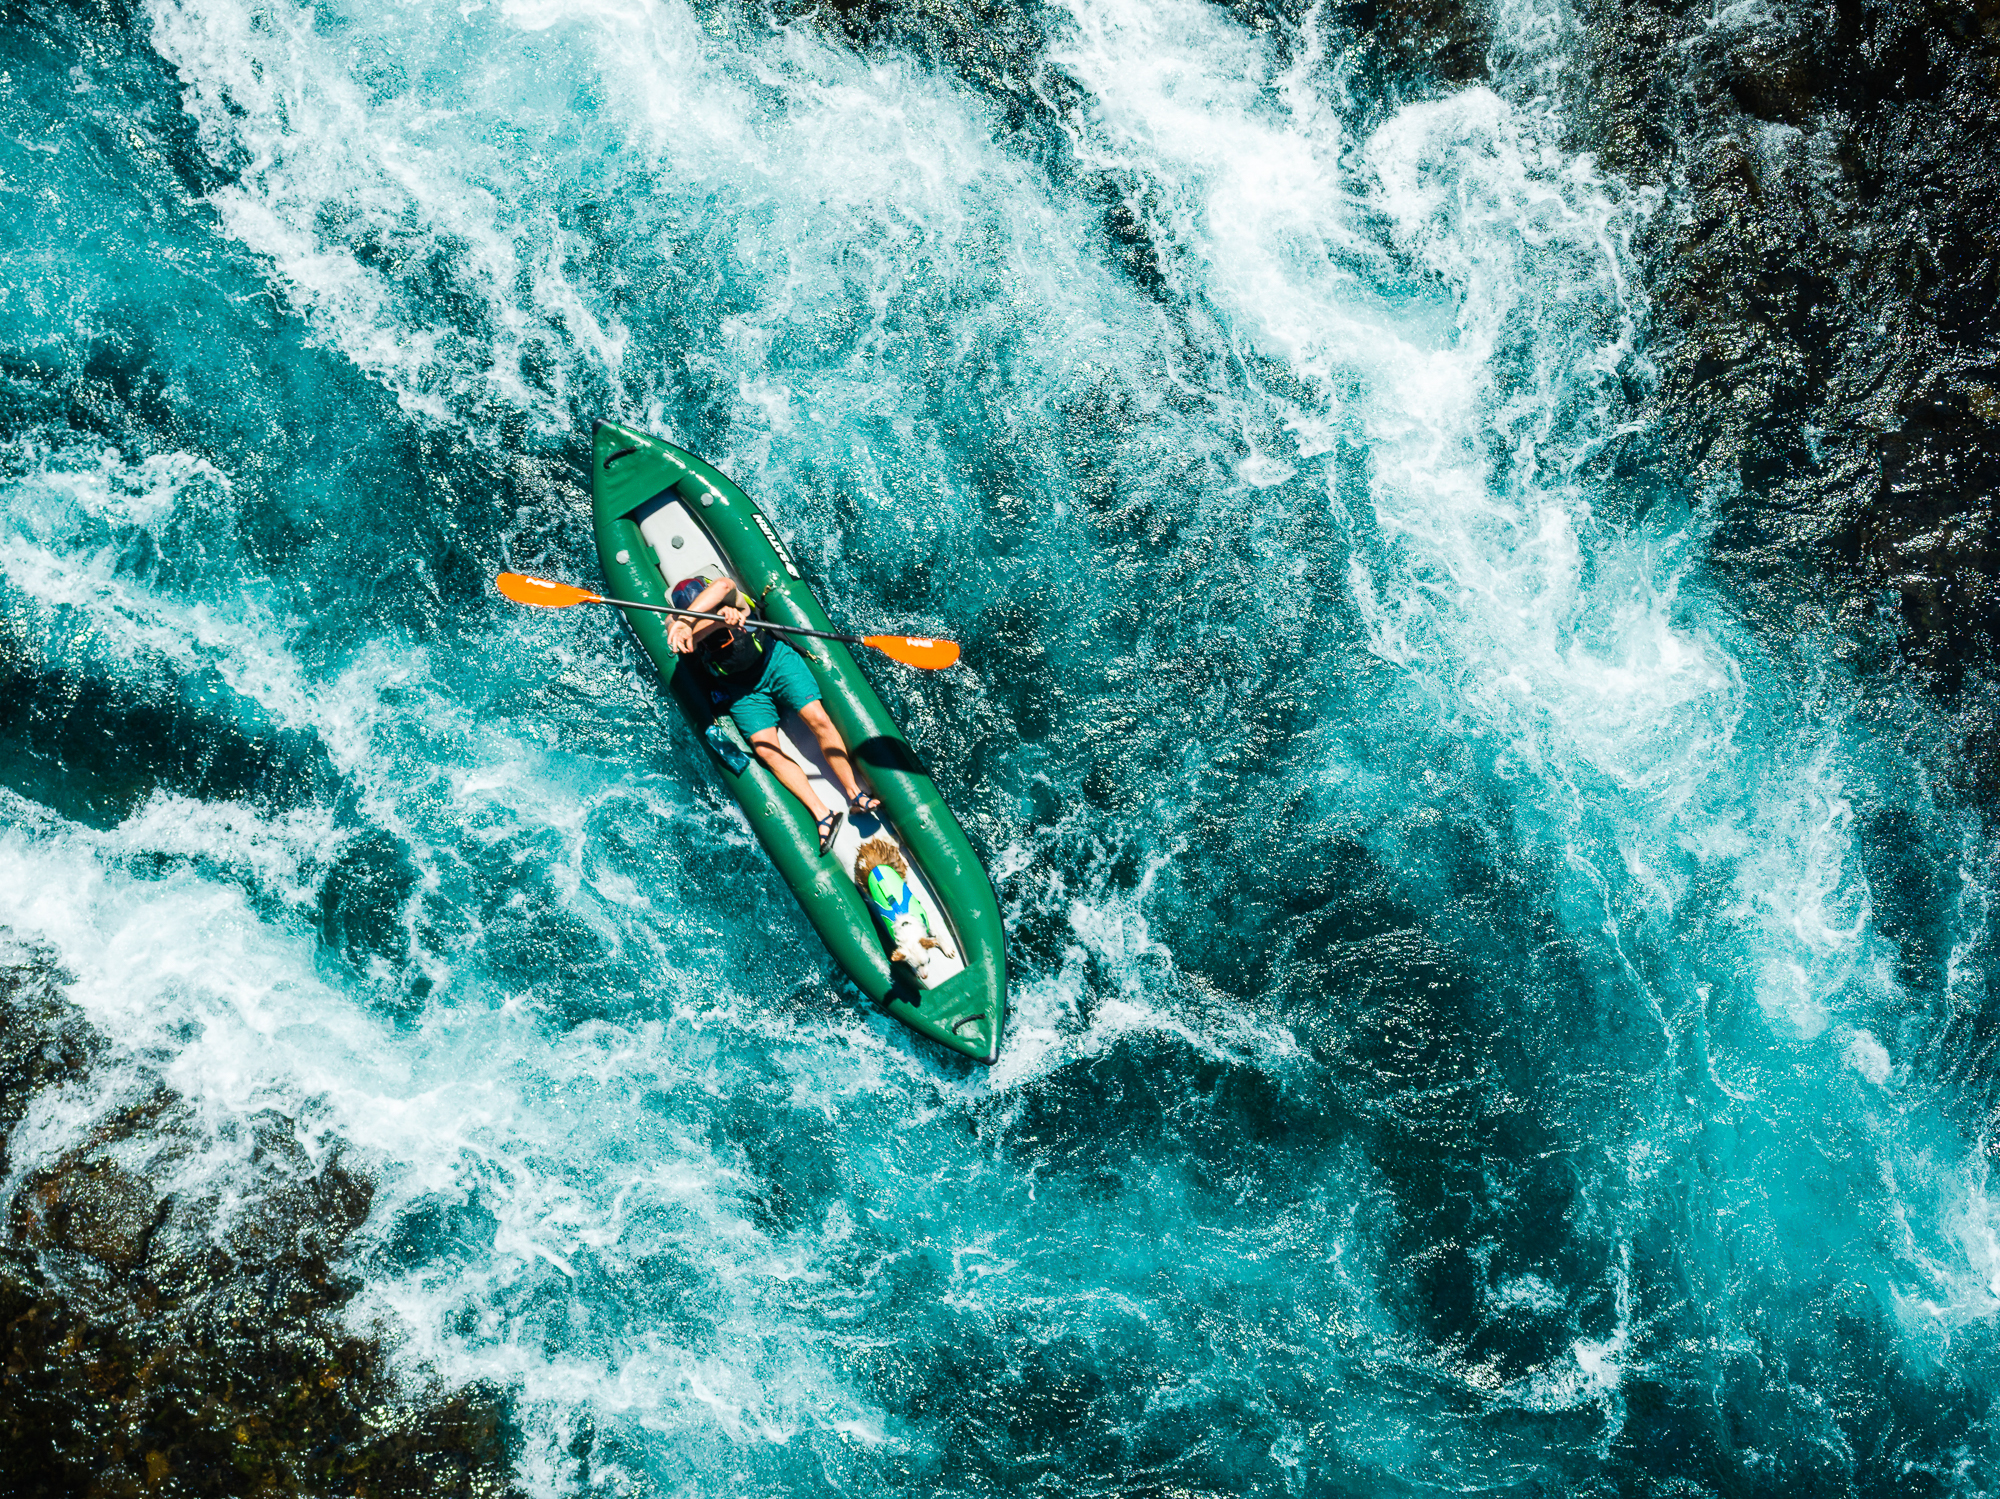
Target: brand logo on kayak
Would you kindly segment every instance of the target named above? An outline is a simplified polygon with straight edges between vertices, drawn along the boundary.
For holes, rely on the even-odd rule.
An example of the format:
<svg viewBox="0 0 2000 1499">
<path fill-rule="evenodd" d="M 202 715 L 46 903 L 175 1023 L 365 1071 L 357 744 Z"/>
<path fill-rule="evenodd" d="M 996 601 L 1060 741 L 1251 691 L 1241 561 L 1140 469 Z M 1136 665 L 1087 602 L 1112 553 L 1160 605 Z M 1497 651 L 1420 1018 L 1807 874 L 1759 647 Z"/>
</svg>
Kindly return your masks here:
<svg viewBox="0 0 2000 1499">
<path fill-rule="evenodd" d="M 801 576 L 786 547 L 761 513 L 753 513 L 757 526 L 772 546 L 786 570 L 792 578 L 799 579 Z"/>
</svg>

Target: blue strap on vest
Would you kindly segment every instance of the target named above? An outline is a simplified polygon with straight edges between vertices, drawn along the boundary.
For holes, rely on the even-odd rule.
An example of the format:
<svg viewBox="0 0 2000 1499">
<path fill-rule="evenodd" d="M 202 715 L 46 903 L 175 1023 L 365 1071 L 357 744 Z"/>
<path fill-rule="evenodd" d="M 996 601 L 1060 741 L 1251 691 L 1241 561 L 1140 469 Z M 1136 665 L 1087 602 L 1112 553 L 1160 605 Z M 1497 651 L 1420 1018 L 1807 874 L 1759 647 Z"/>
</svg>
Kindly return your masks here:
<svg viewBox="0 0 2000 1499">
<path fill-rule="evenodd" d="M 871 903 L 882 916 L 890 921 L 910 910 L 914 891 L 891 867 L 879 865 L 871 869 L 868 878 L 868 892 Z M 887 881 L 881 878 L 884 874 L 894 879 L 900 891 L 893 899 L 888 895 Z"/>
</svg>

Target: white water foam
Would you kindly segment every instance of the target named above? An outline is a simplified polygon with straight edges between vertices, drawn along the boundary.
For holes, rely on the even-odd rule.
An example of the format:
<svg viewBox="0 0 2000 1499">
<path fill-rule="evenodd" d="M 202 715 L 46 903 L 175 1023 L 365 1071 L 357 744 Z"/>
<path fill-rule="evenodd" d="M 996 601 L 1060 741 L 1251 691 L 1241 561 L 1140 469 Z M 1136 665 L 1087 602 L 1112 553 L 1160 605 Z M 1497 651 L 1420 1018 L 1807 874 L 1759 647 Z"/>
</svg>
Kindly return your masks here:
<svg viewBox="0 0 2000 1499">
<path fill-rule="evenodd" d="M 804 1428 L 882 1421 L 846 1396 L 781 1309 L 788 1283 L 814 1270 L 746 1221 L 729 1199 L 741 1173 L 680 1125 L 644 1130 L 643 1098 L 713 1077 L 724 1015 L 691 1006 L 664 1024 L 583 1027 L 550 1052 L 532 1018 L 505 1010 L 436 1018 L 419 1034 L 397 1034 L 316 975 L 312 939 L 275 930 L 251 911 L 241 893 L 190 872 L 137 880 L 117 867 L 145 842 L 145 821 L 108 835 L 80 834 L 11 805 L 0 851 L 0 923 L 52 943 L 75 978 L 69 997 L 129 1051 L 165 1058 L 161 1079 L 195 1107 L 203 1134 L 187 1172 L 212 1196 L 254 1195 L 241 1124 L 271 1110 L 293 1119 L 324 1151 L 336 1140 L 378 1180 L 376 1220 L 385 1230 L 411 1205 L 473 1201 L 494 1220 L 475 1257 L 379 1275 L 357 1315 L 386 1315 L 412 1360 L 453 1380 L 501 1377 L 535 1410 L 635 1411 L 696 1438 L 716 1429 L 730 1440 L 780 1441 Z M 603 1296 L 630 1275 L 643 1297 L 644 1270 L 664 1254 L 699 1277 L 713 1332 L 691 1347 L 638 1328 L 610 1338 L 611 1359 L 552 1355 L 538 1343 L 531 1307 L 588 1276 L 611 1335 L 622 1323 Z M 84 1136 L 96 1109 L 52 1098 L 20 1136 L 22 1167 Z M 574 1177 L 576 1134 L 642 1130 L 651 1149 L 630 1171 Z M 274 837 L 249 830 L 252 849 Z"/>
<path fill-rule="evenodd" d="M 1056 366 L 1084 361 L 1109 330 L 1091 327 L 1109 300 L 1065 289 L 1104 284 L 1070 212 L 993 142 L 985 110 L 932 77 L 893 61 L 866 63 L 803 32 L 704 27 L 689 6 L 551 0 L 447 17 L 437 8 L 274 11 L 220 0 L 159 0 L 151 7 L 156 45 L 179 68 L 208 150 L 239 169 L 213 200 L 231 233 L 265 257 L 314 328 L 418 414 L 477 427 L 512 409 L 552 435 L 600 413 L 661 420 L 665 389 L 692 369 L 720 384 L 757 428 L 828 422 L 828 403 L 884 409 L 904 402 L 885 349 L 908 301 L 948 292 L 969 265 L 986 312 L 961 304 L 960 339 L 1041 333 L 1032 355 Z M 763 373 L 774 345 L 823 335 L 827 311 L 859 325 L 851 373 L 803 390 Z M 740 277 L 742 305 L 709 324 L 666 329 L 624 290 L 636 277 L 688 295 L 690 315 Z M 617 253 L 567 225 L 579 205 L 599 211 Z M 489 57 L 478 76 L 455 76 L 454 61 L 469 50 Z M 525 156 L 511 147 L 530 138 L 563 142 L 564 151 Z"/>
</svg>

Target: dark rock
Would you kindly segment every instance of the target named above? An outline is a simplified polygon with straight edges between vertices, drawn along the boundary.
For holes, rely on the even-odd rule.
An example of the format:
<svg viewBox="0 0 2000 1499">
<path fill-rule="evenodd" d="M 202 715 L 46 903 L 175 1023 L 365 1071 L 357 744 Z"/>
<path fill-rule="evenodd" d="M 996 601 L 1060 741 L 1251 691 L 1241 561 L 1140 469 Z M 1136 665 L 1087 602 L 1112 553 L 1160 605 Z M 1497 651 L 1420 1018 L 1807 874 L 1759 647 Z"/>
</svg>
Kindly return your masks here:
<svg viewBox="0 0 2000 1499">
<path fill-rule="evenodd" d="M 15 1198 L 14 1236 L 17 1242 L 36 1248 L 59 1246 L 115 1269 L 131 1269 L 144 1253 L 147 1240 L 158 1224 L 165 1204 L 144 1182 L 112 1162 L 76 1163 L 63 1170 L 37 1174 Z"/>
<path fill-rule="evenodd" d="M 7 1136 L 23 1117 L 31 1099 L 42 1090 L 83 1076 L 101 1048 L 100 1040 L 63 999 L 61 990 L 70 977 L 56 966 L 51 955 L 0 933 L 0 1176 L 8 1171 Z"/>
<path fill-rule="evenodd" d="M 1586 63 L 1574 105 L 1582 136 L 1611 169 L 1632 180 L 1676 187 L 1687 211 L 1660 216 L 1651 248 L 1653 346 L 1661 370 L 1647 442 L 1663 440 L 1658 472 L 1679 475 L 1716 516 L 1712 568 L 1779 650 L 1798 635 L 1868 640 L 1884 607 L 1898 653 L 1943 700 L 1977 717 L 2000 650 L 2000 551 L 1994 533 L 2000 457 L 2000 3 L 1948 4 L 1925 0 L 1745 0 L 1735 5 L 1686 7 L 1669 0 L 1585 0 Z"/>
<path fill-rule="evenodd" d="M 402 1389 L 380 1343 L 348 1333 L 341 1316 L 356 1287 L 340 1270 L 341 1251 L 370 1208 L 370 1183 L 338 1162 L 309 1158 L 291 1121 L 271 1116 L 252 1126 L 256 1170 L 247 1204 L 162 1189 L 195 1140 L 190 1111 L 173 1091 L 159 1086 L 138 1102 L 110 1112 L 78 1145 L 51 1161 L 30 1163 L 6 1208 L 7 1237 L 0 1244 L 0 1491 L 12 1496 L 237 1495 L 501 1496 L 511 1491 L 502 1398 L 495 1392 Z M 65 977 L 43 953 L 0 937 L 0 1128 L 18 1124 L 38 1090 L 85 1082 L 105 1044 L 61 997 Z"/>
<path fill-rule="evenodd" d="M 1462 84 L 1484 79 L 1492 37 L 1487 10 L 1456 0 L 1356 0 L 1333 13 L 1368 51 L 1375 71 L 1396 76 L 1410 75 L 1443 83 Z"/>
</svg>

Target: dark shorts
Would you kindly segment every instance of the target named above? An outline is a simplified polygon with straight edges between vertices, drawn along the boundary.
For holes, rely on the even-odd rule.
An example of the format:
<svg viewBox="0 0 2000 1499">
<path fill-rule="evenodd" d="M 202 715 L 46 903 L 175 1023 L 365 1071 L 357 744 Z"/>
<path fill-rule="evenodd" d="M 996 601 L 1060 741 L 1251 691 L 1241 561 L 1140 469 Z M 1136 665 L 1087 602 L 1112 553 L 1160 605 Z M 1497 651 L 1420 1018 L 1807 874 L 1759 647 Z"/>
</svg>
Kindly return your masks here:
<svg viewBox="0 0 2000 1499">
<path fill-rule="evenodd" d="M 823 696 L 806 662 L 785 641 L 771 640 L 767 647 L 768 658 L 765 669 L 753 687 L 732 693 L 726 688 L 711 689 L 711 700 L 718 713 L 728 712 L 746 739 L 778 724 L 785 713 L 796 712 Z"/>
</svg>

